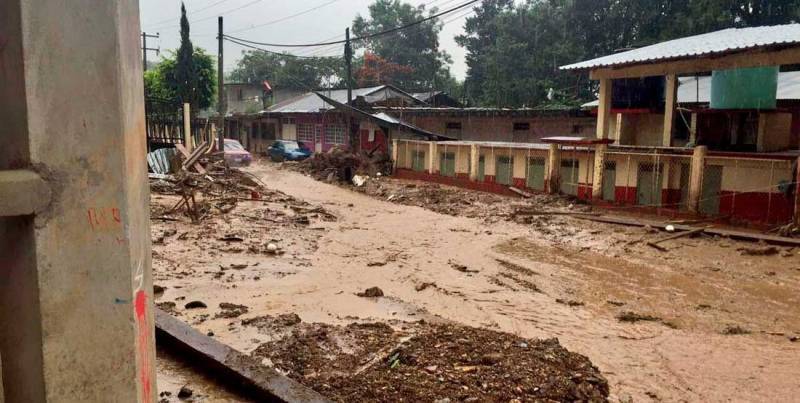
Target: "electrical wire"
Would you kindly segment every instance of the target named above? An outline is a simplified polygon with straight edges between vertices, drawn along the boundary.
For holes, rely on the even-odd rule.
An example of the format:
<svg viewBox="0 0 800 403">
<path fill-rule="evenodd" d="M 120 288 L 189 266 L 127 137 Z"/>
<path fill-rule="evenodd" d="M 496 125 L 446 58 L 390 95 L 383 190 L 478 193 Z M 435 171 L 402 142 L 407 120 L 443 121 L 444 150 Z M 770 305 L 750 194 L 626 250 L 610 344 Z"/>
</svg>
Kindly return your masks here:
<svg viewBox="0 0 800 403">
<path fill-rule="evenodd" d="M 320 9 L 331 4 L 338 2 L 340 0 L 332 0 L 322 4 L 302 11 L 294 14 L 283 17 L 250 27 L 233 30 L 228 32 L 233 33 L 243 32 L 267 26 L 271 25 L 291 19 L 296 17 L 301 16 Z"/>
<path fill-rule="evenodd" d="M 193 15 L 201 12 L 211 8 L 217 5 L 230 1 L 231 0 L 220 0 L 210 5 L 200 9 L 191 12 L 187 12 L 187 15 Z M 166 19 L 147 24 L 144 26 L 147 27 L 159 26 L 173 21 L 177 18 L 172 17 L 167 19 Z"/>
<path fill-rule="evenodd" d="M 190 24 L 194 24 L 200 22 L 217 18 L 220 16 L 229 14 L 240 10 L 261 2 L 264 0 L 255 0 L 253 1 L 234 8 L 224 11 L 215 15 L 210 16 L 202 18 L 195 20 L 189 21 Z M 161 28 L 165 29 L 168 28 L 179 27 L 179 24 L 171 24 L 167 25 L 162 25 L 150 28 L 151 29 L 157 29 Z"/>
<path fill-rule="evenodd" d="M 452 8 L 429 16 L 414 22 L 401 26 L 374 33 L 368 34 L 358 37 L 351 38 L 351 42 L 360 41 L 374 38 L 400 31 L 404 30 L 453 12 L 476 3 L 481 0 L 471 0 Z M 344 44 L 346 40 L 335 41 L 304 44 L 279 44 L 254 41 L 242 38 L 235 37 L 228 35 L 222 35 L 224 37 L 256 45 L 276 47 L 315 47 L 339 44 Z"/>
<path fill-rule="evenodd" d="M 232 39 L 228 38 L 224 38 L 225 40 L 250 49 L 255 50 L 261 51 L 267 53 L 290 58 L 311 59 L 316 59 L 321 58 L 326 56 L 307 56 L 284 53 L 277 52 L 266 49 L 261 48 L 253 45 L 248 44 Z"/>
</svg>

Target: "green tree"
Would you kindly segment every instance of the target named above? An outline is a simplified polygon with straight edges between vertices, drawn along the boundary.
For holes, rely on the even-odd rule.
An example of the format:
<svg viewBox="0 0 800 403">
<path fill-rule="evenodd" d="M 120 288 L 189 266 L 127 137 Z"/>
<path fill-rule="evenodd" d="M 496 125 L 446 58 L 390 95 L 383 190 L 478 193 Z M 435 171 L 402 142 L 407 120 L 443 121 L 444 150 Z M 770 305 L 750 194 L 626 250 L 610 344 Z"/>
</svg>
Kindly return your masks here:
<svg viewBox="0 0 800 403">
<path fill-rule="evenodd" d="M 198 79 L 193 58 L 194 54 L 193 46 L 189 36 L 190 29 L 185 7 L 181 2 L 180 34 L 181 38 L 180 46 L 177 53 L 176 64 L 174 74 L 174 79 L 177 84 L 177 95 L 182 103 L 189 103 L 194 111 L 198 105 L 197 101 L 199 96 L 197 93 Z"/>
<path fill-rule="evenodd" d="M 176 52 L 171 52 L 162 59 L 156 67 L 146 72 L 144 76 L 145 96 L 149 98 L 156 98 L 173 104 L 176 110 L 181 108 L 184 99 L 180 92 L 184 89 L 185 81 L 179 80 L 177 56 Z M 193 91 L 195 103 L 192 109 L 194 111 L 211 107 L 214 103 L 216 91 L 216 79 L 215 60 L 200 48 L 195 48 L 191 59 L 192 69 L 195 73 L 196 81 Z"/>
<path fill-rule="evenodd" d="M 273 88 L 306 90 L 335 87 L 341 85 L 344 74 L 343 58 L 329 57 L 300 58 L 282 54 L 270 53 L 259 51 L 246 51 L 238 62 L 236 67 L 229 75 L 230 80 L 237 82 L 252 83 L 259 83 L 265 80 L 269 81 Z"/>
<path fill-rule="evenodd" d="M 537 106 L 551 104 L 575 105 L 593 98 L 594 83 L 585 76 L 558 71 L 558 66 L 613 53 L 627 48 L 644 46 L 666 40 L 727 28 L 791 23 L 800 20 L 800 0 L 772 1 L 760 0 L 530 0 L 524 3 L 516 3 L 510 0 L 484 0 L 465 24 L 465 34 L 456 39 L 466 49 L 468 70 L 465 85 L 470 100 L 483 105 L 502 106 Z"/>
<path fill-rule="evenodd" d="M 408 73 L 398 74 L 394 77 L 395 84 L 406 90 L 428 90 L 437 88 L 440 83 L 446 82 L 450 79 L 449 66 L 451 59 L 447 53 L 439 49 L 439 34 L 443 25 L 436 20 L 430 20 L 415 26 L 390 34 L 352 43 L 355 50 L 362 49 L 390 63 L 397 65 Z M 436 13 L 437 9 L 433 8 L 427 11 L 424 5 L 416 7 L 398 0 L 376 0 L 369 8 L 369 17 L 357 16 L 353 22 L 352 29 L 355 36 L 360 37 L 415 22 Z"/>
</svg>

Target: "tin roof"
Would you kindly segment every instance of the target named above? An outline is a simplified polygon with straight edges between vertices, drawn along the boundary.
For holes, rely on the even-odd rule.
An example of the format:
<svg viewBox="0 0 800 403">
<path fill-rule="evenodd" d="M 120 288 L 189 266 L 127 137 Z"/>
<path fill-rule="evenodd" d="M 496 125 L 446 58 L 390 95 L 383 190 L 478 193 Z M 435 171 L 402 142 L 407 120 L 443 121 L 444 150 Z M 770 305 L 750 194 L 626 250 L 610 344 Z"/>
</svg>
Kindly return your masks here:
<svg viewBox="0 0 800 403">
<path fill-rule="evenodd" d="M 714 55 L 781 45 L 791 45 L 800 44 L 800 24 L 786 24 L 782 25 L 742 28 L 733 28 L 692 36 L 676 39 L 628 51 L 618 53 L 559 67 L 564 70 L 591 69 L 687 58 L 709 55 Z"/>
</svg>

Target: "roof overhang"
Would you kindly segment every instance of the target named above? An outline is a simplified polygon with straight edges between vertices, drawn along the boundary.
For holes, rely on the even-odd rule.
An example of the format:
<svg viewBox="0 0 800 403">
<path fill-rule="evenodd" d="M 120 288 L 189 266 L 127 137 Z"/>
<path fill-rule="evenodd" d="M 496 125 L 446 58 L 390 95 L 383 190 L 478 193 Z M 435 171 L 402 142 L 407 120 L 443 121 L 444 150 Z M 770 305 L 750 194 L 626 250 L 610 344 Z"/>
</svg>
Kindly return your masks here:
<svg viewBox="0 0 800 403">
<path fill-rule="evenodd" d="M 555 137 L 546 137 L 539 140 L 544 143 L 552 144 L 567 145 L 587 145 L 610 144 L 615 141 L 612 139 L 604 139 L 588 137 L 553 136 Z"/>
<path fill-rule="evenodd" d="M 800 63 L 800 24 L 781 25 L 738 28 L 731 28 L 662 42 L 627 51 L 604 56 L 581 62 L 563 66 L 561 70 L 590 70 L 592 79 L 606 79 L 683 74 L 735 68 L 772 66 Z"/>
</svg>

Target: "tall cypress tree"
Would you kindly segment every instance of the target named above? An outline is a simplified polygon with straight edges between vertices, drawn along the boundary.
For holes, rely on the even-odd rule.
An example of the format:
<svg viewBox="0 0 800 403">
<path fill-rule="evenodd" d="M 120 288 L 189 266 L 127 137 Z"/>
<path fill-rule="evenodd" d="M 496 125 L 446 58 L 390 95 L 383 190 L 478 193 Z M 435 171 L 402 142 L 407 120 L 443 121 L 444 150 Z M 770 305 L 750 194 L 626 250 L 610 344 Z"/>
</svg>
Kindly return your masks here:
<svg viewBox="0 0 800 403">
<path fill-rule="evenodd" d="M 177 94 L 181 102 L 190 104 L 192 112 L 195 112 L 197 105 L 196 99 L 197 77 L 193 60 L 193 46 L 189 36 L 190 29 L 188 20 L 186 16 L 186 9 L 182 2 L 181 7 L 180 33 L 181 37 L 180 47 L 177 54 L 175 77 L 178 85 Z"/>
</svg>

